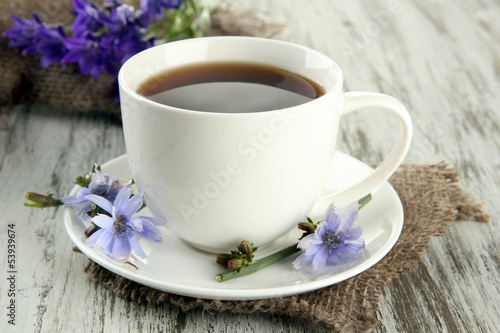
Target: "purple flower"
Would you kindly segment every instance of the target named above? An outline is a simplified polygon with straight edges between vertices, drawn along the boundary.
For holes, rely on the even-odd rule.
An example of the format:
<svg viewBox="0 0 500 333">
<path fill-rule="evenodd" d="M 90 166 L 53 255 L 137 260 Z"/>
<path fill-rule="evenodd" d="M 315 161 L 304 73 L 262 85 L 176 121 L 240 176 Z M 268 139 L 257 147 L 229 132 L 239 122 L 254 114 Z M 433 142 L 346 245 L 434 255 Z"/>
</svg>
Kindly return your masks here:
<svg viewBox="0 0 500 333">
<path fill-rule="evenodd" d="M 94 78 L 98 78 L 105 67 L 105 62 L 106 58 L 109 54 L 109 51 L 102 44 L 100 40 L 89 33 L 83 36 L 66 39 L 64 43 L 69 51 L 61 60 L 61 64 L 70 63 L 77 63 L 82 74 L 89 74 Z"/>
<path fill-rule="evenodd" d="M 150 241 L 158 243 L 162 241 L 162 232 L 156 227 L 165 224 L 164 220 L 143 216 L 131 217 L 143 206 L 143 193 L 141 192 L 130 198 L 132 191 L 129 187 L 122 187 L 113 203 L 103 197 L 96 195 L 88 195 L 86 198 L 102 208 L 111 215 L 99 214 L 91 219 L 94 224 L 101 228 L 90 236 L 85 243 L 88 247 L 98 247 L 104 249 L 105 253 L 117 260 L 122 261 L 126 261 L 131 257 L 132 251 L 140 258 L 144 258 L 147 256 L 139 243 L 137 235 Z"/>
<path fill-rule="evenodd" d="M 41 59 L 41 63 L 42 67 L 47 67 L 53 63 L 58 62 L 62 59 L 67 52 L 67 49 L 64 43 L 66 36 L 61 25 L 56 28 L 42 27 L 37 28 L 36 38 L 35 49 L 37 53 L 42 55 Z"/>
<path fill-rule="evenodd" d="M 113 58 L 116 62 L 115 67 L 120 66 L 133 55 L 141 51 L 154 45 L 154 39 L 143 40 L 145 28 L 139 20 L 137 14 L 132 7 L 124 4 L 122 4 L 112 9 L 110 16 L 106 16 L 104 21 L 109 30 L 102 38 L 102 45 L 113 54 Z M 113 75 L 117 75 L 109 70 L 108 70 Z"/>
<path fill-rule="evenodd" d="M 67 37 L 64 32 L 62 26 L 50 26 L 42 23 L 36 12 L 32 12 L 32 20 L 20 19 L 19 17 L 12 15 L 15 26 L 4 33 L 5 36 L 10 38 L 9 47 L 19 47 L 24 48 L 23 55 L 32 54 L 41 54 L 41 67 L 46 67 L 55 62 L 60 61 L 67 51 L 63 41 Z"/>
<path fill-rule="evenodd" d="M 15 47 L 26 48 L 23 51 L 23 55 L 36 53 L 34 46 L 36 38 L 36 33 L 38 28 L 45 26 L 41 21 L 36 12 L 32 12 L 32 20 L 22 19 L 14 15 L 11 16 L 15 26 L 2 34 L 10 39 L 8 46 L 11 47 Z"/>
<path fill-rule="evenodd" d="M 92 4 L 85 0 L 72 0 L 73 6 L 75 10 L 76 17 L 72 25 L 72 29 L 77 37 L 81 35 L 99 28 L 103 27 L 102 18 L 102 14 L 96 6 Z"/>
<path fill-rule="evenodd" d="M 107 174 L 103 174 L 96 168 L 95 172 L 91 174 L 91 180 L 88 187 L 83 187 L 76 195 L 63 197 L 61 200 L 65 206 L 77 206 L 84 205 L 83 207 L 77 215 L 78 216 L 82 215 L 83 220 L 88 218 L 87 212 L 91 211 L 90 207 L 93 202 L 85 197 L 92 194 L 100 196 L 113 201 L 121 189 L 125 186 L 130 184 L 130 182 L 117 179 L 118 178 L 113 179 Z"/>
<path fill-rule="evenodd" d="M 175 9 L 179 8 L 182 4 L 183 0 L 141 0 L 140 4 L 140 8 L 138 12 L 139 19 L 142 24 L 146 27 L 150 25 L 155 19 L 158 20 L 162 18 L 163 14 L 163 9 Z"/>
<path fill-rule="evenodd" d="M 305 250 L 293 263 L 296 269 L 301 269 L 312 264 L 314 270 L 321 270 L 327 264 L 332 264 L 345 263 L 355 258 L 359 251 L 364 248 L 365 244 L 364 240 L 360 238 L 363 229 L 359 226 L 351 229 L 351 226 L 357 216 L 359 206 L 358 202 L 353 202 L 340 214 L 333 204 L 331 204 L 323 222 L 319 223 L 316 232 L 305 237 L 299 242 L 298 248 Z"/>
</svg>

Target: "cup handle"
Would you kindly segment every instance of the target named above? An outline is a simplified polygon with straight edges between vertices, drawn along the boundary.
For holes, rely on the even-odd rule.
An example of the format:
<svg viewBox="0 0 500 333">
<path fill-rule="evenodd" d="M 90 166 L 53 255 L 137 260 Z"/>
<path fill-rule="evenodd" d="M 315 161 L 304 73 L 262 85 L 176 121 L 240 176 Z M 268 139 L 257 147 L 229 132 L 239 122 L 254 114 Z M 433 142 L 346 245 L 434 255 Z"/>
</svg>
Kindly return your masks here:
<svg viewBox="0 0 500 333">
<path fill-rule="evenodd" d="M 362 92 L 349 92 L 344 94 L 344 102 L 342 115 L 357 110 L 364 108 L 380 108 L 388 110 L 398 117 L 400 125 L 400 132 L 399 137 L 393 148 L 389 154 L 380 165 L 377 166 L 374 170 L 358 183 L 342 191 L 324 196 L 320 198 L 311 211 L 309 215 L 314 217 L 323 216 L 328 206 L 334 201 L 337 207 L 342 207 L 353 201 L 358 200 L 369 193 L 373 193 L 377 188 L 393 174 L 402 162 L 409 148 L 412 135 L 412 120 L 407 110 L 402 103 L 390 96 L 378 93 Z"/>
</svg>

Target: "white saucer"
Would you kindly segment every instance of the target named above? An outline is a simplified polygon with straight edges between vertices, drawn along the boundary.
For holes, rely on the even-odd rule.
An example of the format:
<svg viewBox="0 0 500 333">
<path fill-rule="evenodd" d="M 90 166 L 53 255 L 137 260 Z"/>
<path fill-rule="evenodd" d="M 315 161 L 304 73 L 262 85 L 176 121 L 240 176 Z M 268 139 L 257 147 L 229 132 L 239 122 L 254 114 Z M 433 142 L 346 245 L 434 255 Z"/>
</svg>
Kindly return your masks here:
<svg viewBox="0 0 500 333">
<path fill-rule="evenodd" d="M 366 251 L 363 256 L 347 264 L 328 267 L 319 273 L 311 270 L 297 270 L 291 265 L 296 255 L 250 275 L 222 282 L 216 282 L 214 276 L 226 270 L 215 263 L 215 256 L 200 252 L 187 246 L 164 227 L 164 239 L 162 244 L 140 241 L 148 256 L 147 261 L 133 261 L 138 270 L 130 265 L 118 262 L 105 256 L 101 249 L 90 248 L 84 245 L 86 239 L 84 232 L 89 224 L 75 217 L 79 207 L 66 207 L 64 215 L 65 227 L 71 239 L 80 250 L 91 259 L 106 268 L 120 275 L 144 285 L 160 290 L 181 295 L 209 299 L 232 300 L 242 300 L 261 299 L 298 294 L 328 286 L 345 280 L 366 270 L 384 257 L 395 244 L 401 232 L 404 218 L 402 205 L 398 196 L 390 184 L 385 182 L 378 190 L 372 193 L 373 199 L 360 213 L 355 225 L 363 226 L 363 234 L 366 244 Z M 336 152 L 332 164 L 331 173 L 325 191 L 330 192 L 347 187 L 372 169 L 358 160 L 345 154 Z M 131 178 L 131 174 L 125 154 L 102 165 L 102 171 L 120 178 Z M 257 259 L 297 242 L 301 232 L 297 229 L 284 236 L 269 247 L 256 253 Z M 71 195 L 77 194 L 79 187 L 72 189 Z M 141 211 L 141 215 L 150 215 L 146 209 Z"/>
</svg>

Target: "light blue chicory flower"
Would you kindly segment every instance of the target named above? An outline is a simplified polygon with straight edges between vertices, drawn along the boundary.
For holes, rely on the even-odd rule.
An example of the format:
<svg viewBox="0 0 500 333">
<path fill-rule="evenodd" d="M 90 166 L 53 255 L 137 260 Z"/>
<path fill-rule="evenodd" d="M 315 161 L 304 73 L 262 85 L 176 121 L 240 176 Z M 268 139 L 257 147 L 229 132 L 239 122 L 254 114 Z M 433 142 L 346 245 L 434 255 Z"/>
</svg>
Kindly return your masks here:
<svg viewBox="0 0 500 333">
<path fill-rule="evenodd" d="M 144 216 L 131 217 L 143 206 L 143 193 L 139 192 L 136 196 L 131 197 L 132 190 L 128 187 L 123 187 L 118 193 L 113 203 L 103 197 L 96 195 L 87 195 L 86 199 L 91 201 L 103 209 L 111 215 L 99 214 L 91 219 L 94 224 L 101 228 L 90 236 L 85 243 L 88 247 L 98 247 L 104 249 L 105 253 L 115 259 L 121 261 L 127 261 L 131 257 L 132 251 L 137 256 L 141 258 L 147 257 L 138 240 L 137 235 L 147 240 L 158 243 L 162 241 L 162 233 L 157 227 L 165 224 L 165 220 Z"/>
<path fill-rule="evenodd" d="M 314 270 L 321 270 L 327 264 L 334 264 L 345 263 L 353 259 L 365 245 L 364 239 L 360 239 L 363 230 L 360 226 L 350 229 L 357 216 L 359 206 L 358 202 L 352 202 L 341 214 L 332 203 L 329 207 L 326 215 L 324 221 L 319 223 L 316 232 L 305 237 L 299 242 L 298 248 L 305 250 L 294 262 L 293 264 L 296 269 L 301 269 L 312 264 Z"/>
<path fill-rule="evenodd" d="M 91 175 L 91 180 L 88 187 L 83 187 L 76 195 L 63 197 L 61 200 L 65 206 L 77 206 L 84 205 L 77 215 L 82 217 L 85 221 L 88 217 L 87 212 L 91 211 L 90 207 L 93 202 L 85 198 L 89 195 L 93 194 L 104 197 L 106 199 L 113 201 L 121 189 L 125 186 L 130 184 L 130 181 L 124 181 L 116 178 L 112 179 L 108 174 L 104 174 L 97 170 L 98 166 L 96 164 L 95 171 Z"/>
</svg>

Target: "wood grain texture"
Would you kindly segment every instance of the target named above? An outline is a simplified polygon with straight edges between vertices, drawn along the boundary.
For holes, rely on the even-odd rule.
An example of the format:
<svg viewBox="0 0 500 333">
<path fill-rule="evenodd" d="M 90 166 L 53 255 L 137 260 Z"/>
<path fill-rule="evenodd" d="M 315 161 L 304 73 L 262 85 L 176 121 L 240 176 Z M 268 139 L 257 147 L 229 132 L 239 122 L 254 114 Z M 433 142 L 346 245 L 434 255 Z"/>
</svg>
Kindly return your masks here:
<svg viewBox="0 0 500 333">
<path fill-rule="evenodd" d="M 380 91 L 399 98 L 410 110 L 415 126 L 414 139 L 406 163 L 434 163 L 445 159 L 457 168 L 466 191 L 486 203 L 486 208 L 492 217 L 490 224 L 463 222 L 455 223 L 444 236 L 432 240 L 429 248 L 414 271 L 393 281 L 386 286 L 380 304 L 378 332 L 500 332 L 500 279 L 499 224 L 500 212 L 495 202 L 500 196 L 500 93 L 500 2 L 492 0 L 421 1 L 345 0 L 334 1 L 322 0 L 255 0 L 250 2 L 235 1 L 235 8 L 259 8 L 267 10 L 269 19 L 288 23 L 282 38 L 312 47 L 333 57 L 343 69 L 347 91 Z M 12 130 L 0 130 L 0 261 L 2 268 L 6 267 L 5 245 L 7 224 L 16 223 L 18 270 L 17 321 L 14 329 L 6 323 L 6 269 L 2 269 L 0 284 L 0 332 L 323 332 L 305 320 L 260 314 L 248 315 L 204 312 L 199 309 L 182 314 L 176 306 L 155 307 L 125 302 L 89 280 L 81 270 L 87 259 L 82 255 L 71 252 L 72 245 L 62 225 L 62 209 L 30 210 L 22 206 L 26 191 L 51 189 L 61 195 L 68 193 L 75 177 L 97 161 L 106 161 L 125 152 L 121 128 L 99 115 L 74 115 L 41 107 L 18 107 L 6 119 Z M 389 150 L 395 137 L 395 122 L 385 111 L 351 113 L 342 121 L 339 148 L 368 163 L 380 162 Z"/>
</svg>

